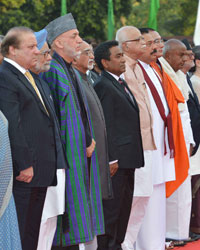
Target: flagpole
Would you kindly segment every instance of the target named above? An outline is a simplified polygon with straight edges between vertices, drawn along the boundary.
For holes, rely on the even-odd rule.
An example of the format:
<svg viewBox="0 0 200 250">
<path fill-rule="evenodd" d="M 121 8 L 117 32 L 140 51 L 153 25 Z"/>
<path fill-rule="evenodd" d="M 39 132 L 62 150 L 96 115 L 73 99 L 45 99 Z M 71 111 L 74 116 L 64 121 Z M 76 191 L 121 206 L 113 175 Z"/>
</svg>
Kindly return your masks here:
<svg viewBox="0 0 200 250">
<path fill-rule="evenodd" d="M 114 29 L 114 13 L 113 6 L 113 2 L 112 0 L 108 0 L 108 40 L 112 40 L 113 39 Z"/>
<path fill-rule="evenodd" d="M 199 0 L 197 14 L 196 23 L 195 28 L 194 35 L 193 39 L 195 46 L 200 45 L 200 0 Z"/>
<path fill-rule="evenodd" d="M 61 0 L 61 16 L 65 15 L 67 12 L 67 0 Z"/>
<path fill-rule="evenodd" d="M 151 0 L 150 5 L 149 16 L 148 23 L 148 27 L 153 29 L 156 30 L 157 30 L 157 13 L 160 7 L 160 4 L 159 0 Z"/>
</svg>

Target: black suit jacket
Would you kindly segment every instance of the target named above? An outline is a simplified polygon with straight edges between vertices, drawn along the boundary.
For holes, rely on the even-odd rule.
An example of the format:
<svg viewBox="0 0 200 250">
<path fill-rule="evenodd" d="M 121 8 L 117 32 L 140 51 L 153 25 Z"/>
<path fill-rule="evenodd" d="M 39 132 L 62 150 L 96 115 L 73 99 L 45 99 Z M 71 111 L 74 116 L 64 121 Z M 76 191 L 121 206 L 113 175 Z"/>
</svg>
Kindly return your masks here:
<svg viewBox="0 0 200 250">
<path fill-rule="evenodd" d="M 45 103 L 48 103 L 49 105 L 49 109 L 51 113 L 51 117 L 53 118 L 54 122 L 54 129 L 56 146 L 57 160 L 57 169 L 64 169 L 69 168 L 69 163 L 68 165 L 67 157 L 65 151 L 64 145 L 62 142 L 60 127 L 60 125 L 57 117 L 53 100 L 50 89 L 47 83 L 37 75 L 33 73 L 32 74 L 35 80 L 37 86 L 45 101 Z"/>
<path fill-rule="evenodd" d="M 95 83 L 94 87 L 97 94 L 101 102 L 103 109 L 105 117 L 106 126 L 108 138 L 108 143 L 109 161 L 118 160 L 119 168 L 130 169 L 138 168 L 144 165 L 142 142 L 140 129 L 139 110 L 137 103 L 135 99 L 130 90 L 128 91 L 131 93 L 134 103 L 133 102 L 127 93 L 117 80 L 107 72 L 103 71 L 100 77 Z"/>
<path fill-rule="evenodd" d="M 44 187 L 52 185 L 56 185 L 56 151 L 54 129 L 54 124 L 50 108 L 48 102 L 45 102 L 45 97 L 43 100 L 48 111 L 49 116 L 45 110 L 44 107 L 32 86 L 23 74 L 16 68 L 4 60 L 0 68 L 0 108 L 8 120 L 9 124 L 9 133 L 13 163 L 14 173 L 14 184 L 16 185 L 34 187 Z M 34 177 L 30 183 L 16 181 L 15 177 L 19 174 L 20 171 L 28 168 L 33 165 Z"/>
<path fill-rule="evenodd" d="M 190 92 L 189 97 L 189 98 L 187 102 L 189 112 L 191 121 L 191 125 L 193 133 L 194 140 L 196 144 L 192 154 L 193 156 L 196 152 L 199 146 L 200 142 L 200 107 L 199 103 L 198 98 L 193 88 L 192 84 L 188 75 L 187 76 L 187 80 L 188 84 L 190 87 L 192 91 L 192 95 Z"/>
</svg>

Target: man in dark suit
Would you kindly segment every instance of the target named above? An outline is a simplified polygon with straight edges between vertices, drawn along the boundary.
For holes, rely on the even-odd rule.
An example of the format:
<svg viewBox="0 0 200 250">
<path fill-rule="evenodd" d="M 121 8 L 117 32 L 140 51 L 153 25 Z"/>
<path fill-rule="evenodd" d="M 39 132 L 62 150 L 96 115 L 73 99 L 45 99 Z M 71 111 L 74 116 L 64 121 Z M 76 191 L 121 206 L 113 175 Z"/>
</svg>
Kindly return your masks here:
<svg viewBox="0 0 200 250">
<path fill-rule="evenodd" d="M 187 104 L 190 116 L 191 121 L 191 125 L 194 139 L 196 146 L 193 148 L 192 155 L 194 155 L 198 149 L 200 142 L 200 132 L 199 134 L 200 126 L 200 107 L 198 98 L 193 88 L 188 72 L 193 66 L 194 68 L 194 54 L 192 51 L 191 45 L 189 43 L 187 39 L 183 39 L 182 41 L 185 45 L 187 49 L 186 56 L 187 59 L 186 59 L 182 69 L 181 69 L 186 76 L 187 82 L 189 86 L 190 89 L 189 93 L 189 97 L 187 101 Z"/>
<path fill-rule="evenodd" d="M 42 211 L 46 194 L 47 187 L 57 183 L 56 176 L 56 151 L 54 129 L 54 122 L 52 116 L 51 110 L 43 95 L 38 89 L 28 69 L 36 65 L 39 53 L 35 36 L 31 29 L 24 27 L 16 27 L 8 31 L 2 43 L 2 52 L 4 60 L 0 68 L 0 108 L 8 120 L 9 124 L 9 133 L 12 153 L 14 172 L 14 181 L 13 190 L 16 206 L 22 245 L 23 250 L 36 250 Z"/>
<path fill-rule="evenodd" d="M 114 199 L 105 201 L 103 201 L 105 224 L 105 235 L 98 236 L 98 250 L 122 250 L 121 245 L 124 239 L 128 222 L 132 202 L 134 183 L 134 172 L 135 168 L 141 168 L 144 164 L 143 151 L 141 137 L 138 105 L 133 95 L 124 80 L 119 77 L 125 70 L 125 60 L 122 52 L 118 45 L 118 41 L 109 41 L 101 44 L 95 49 L 95 60 L 98 66 L 102 71 L 101 75 L 95 84 L 94 88 L 101 102 L 103 108 L 105 119 L 108 138 L 108 145 L 109 161 L 112 179 Z"/>
</svg>

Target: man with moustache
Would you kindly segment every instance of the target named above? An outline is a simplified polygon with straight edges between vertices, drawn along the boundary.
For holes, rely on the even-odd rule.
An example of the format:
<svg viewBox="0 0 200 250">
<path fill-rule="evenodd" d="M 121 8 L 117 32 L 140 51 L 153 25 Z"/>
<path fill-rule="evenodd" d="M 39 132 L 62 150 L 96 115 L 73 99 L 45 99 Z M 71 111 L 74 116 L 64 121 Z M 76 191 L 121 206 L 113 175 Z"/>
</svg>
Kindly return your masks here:
<svg viewBox="0 0 200 250">
<path fill-rule="evenodd" d="M 112 176 L 112 181 L 114 198 L 111 200 L 103 200 L 105 223 L 105 235 L 99 236 L 97 237 L 98 245 L 98 250 L 121 250 L 122 248 L 121 244 L 124 240 L 132 203 L 134 184 L 134 170 L 143 166 L 144 162 L 140 126 L 139 109 L 134 96 L 126 83 L 120 76 L 125 70 L 125 59 L 117 41 L 109 41 L 100 44 L 95 50 L 95 61 L 102 72 L 100 77 L 94 85 L 95 90 L 101 102 L 104 113 L 108 138 L 108 147 L 109 159 Z"/>
<path fill-rule="evenodd" d="M 84 40 L 80 46 L 80 55 L 74 59 L 72 64 L 74 68 L 78 71 L 82 79 L 83 88 L 84 88 L 88 103 L 91 114 L 92 123 L 93 125 L 96 144 L 97 153 L 98 157 L 101 182 L 102 199 L 108 200 L 112 198 L 112 186 L 110 174 L 108 154 L 107 138 L 105 122 L 103 111 L 101 104 L 97 95 L 95 91 L 92 83 L 86 74 L 88 70 L 92 70 L 94 63 L 94 54 L 92 46 L 87 43 Z M 85 249 L 95 249 L 96 245 L 96 240 L 92 241 L 92 242 L 85 244 Z"/>
<path fill-rule="evenodd" d="M 34 33 L 36 37 L 37 41 L 37 46 L 41 53 L 38 56 L 38 60 L 36 65 L 30 69 L 35 80 L 38 88 L 41 93 L 42 93 L 45 100 L 49 107 L 49 115 L 53 118 L 54 122 L 54 127 L 55 141 L 57 157 L 57 169 L 56 173 L 57 177 L 57 185 L 54 187 L 48 187 L 45 200 L 42 217 L 40 228 L 40 232 L 39 237 L 37 249 L 40 250 L 50 250 L 52 245 L 53 239 L 55 233 L 57 222 L 57 215 L 64 213 L 65 195 L 65 170 L 68 166 L 68 164 L 65 153 L 64 148 L 62 144 L 61 137 L 60 126 L 56 114 L 53 101 L 49 87 L 47 83 L 39 77 L 40 73 L 48 71 L 50 68 L 50 63 L 52 59 L 49 47 L 46 41 L 47 37 L 47 32 L 44 28 L 43 30 Z"/>
<path fill-rule="evenodd" d="M 92 70 L 94 63 L 94 54 L 92 46 L 87 43 L 88 42 L 83 41 L 83 42 L 80 46 L 80 55 L 74 59 L 72 64 L 74 68 L 78 71 L 82 79 L 82 81 L 86 95 L 91 114 L 91 117 L 93 125 L 95 137 L 97 151 L 99 163 L 101 180 L 101 184 L 102 198 L 106 200 L 112 198 L 112 186 L 111 182 L 110 175 L 107 146 L 107 137 L 106 132 L 105 121 L 101 104 L 92 84 L 92 83 L 86 74 L 88 70 Z"/>
<path fill-rule="evenodd" d="M 148 250 L 161 250 L 165 249 L 165 232 L 166 220 L 165 222 L 166 214 L 166 196 L 165 183 L 175 179 L 174 158 L 174 148 L 171 124 L 170 120 L 168 119 L 170 114 L 167 101 L 161 84 L 160 79 L 151 66 L 150 63 L 156 59 L 156 46 L 153 47 L 154 41 L 153 37 L 149 33 L 147 29 L 140 29 L 146 43 L 146 48 L 144 53 L 140 57 L 138 63 L 142 70 L 144 77 L 150 101 L 153 117 L 153 130 L 155 142 L 157 150 L 152 151 L 152 174 L 153 190 L 148 203 L 144 219 L 136 241 L 136 249 L 139 250 L 143 249 Z"/>
<path fill-rule="evenodd" d="M 193 156 L 196 152 L 199 146 L 200 140 L 200 132 L 199 134 L 200 126 L 200 107 L 198 98 L 194 90 L 191 82 L 188 73 L 191 68 L 195 66 L 194 60 L 195 58 L 194 54 L 192 51 L 191 45 L 189 43 L 187 39 L 183 39 L 182 41 L 185 45 L 187 49 L 185 56 L 186 56 L 186 59 L 182 68 L 181 67 L 181 71 L 185 74 L 189 88 L 189 98 L 187 102 L 188 110 L 190 114 L 191 124 L 192 129 L 193 133 L 194 140 L 196 145 L 195 146 L 192 152 L 192 154 Z"/>
<path fill-rule="evenodd" d="M 143 74 L 141 69 L 137 63 L 137 59 L 143 54 L 146 47 L 144 40 L 140 32 L 136 27 L 130 26 L 124 26 L 117 31 L 116 36 L 116 40 L 118 40 L 120 46 L 124 52 L 124 56 L 126 60 L 126 70 L 124 73 L 124 77 L 130 89 L 134 95 L 138 104 L 140 112 L 140 122 L 143 146 L 144 153 L 145 167 L 135 170 L 134 196 L 133 198 L 132 207 L 127 230 L 125 240 L 123 244 L 123 249 L 129 250 L 134 249 L 134 244 L 136 240 L 144 217 L 148 202 L 153 190 L 152 173 L 152 158 L 151 160 L 152 150 L 156 149 L 153 132 L 153 122 L 151 108 L 148 94 Z M 151 47 L 154 49 L 156 44 L 152 43 Z"/>
<path fill-rule="evenodd" d="M 12 153 L 14 177 L 13 190 L 15 201 L 23 250 L 35 250 L 37 247 L 42 211 L 48 186 L 56 185 L 56 162 L 57 158 L 56 153 L 53 118 L 49 115 L 50 111 L 48 104 L 45 100 L 43 94 L 38 89 L 32 76 L 29 71 L 30 68 L 35 67 L 39 53 L 37 46 L 37 42 L 34 33 L 31 29 L 24 27 L 15 27 L 8 31 L 2 43 L 1 49 L 4 60 L 0 68 L 0 108 L 8 120 L 9 124 L 9 133 Z"/>
<path fill-rule="evenodd" d="M 62 139 L 65 147 L 65 150 L 69 164 L 69 168 L 66 172 L 66 201 L 65 205 L 69 218 L 69 231 L 62 231 L 62 225 L 64 221 L 62 216 L 58 216 L 57 229 L 54 239 L 53 245 L 53 249 L 79 249 L 78 244 L 91 241 L 95 235 L 104 234 L 104 225 L 102 203 L 100 184 L 99 167 L 95 146 L 94 135 L 92 124 L 90 117 L 91 117 L 85 93 L 81 83 L 80 75 L 72 69 L 72 62 L 75 57 L 80 54 L 80 47 L 82 40 L 79 35 L 75 22 L 71 13 L 51 21 L 46 27 L 48 34 L 47 40 L 54 52 L 49 71 L 43 74 L 43 78 L 48 84 L 51 90 L 55 103 L 57 114 L 60 122 Z"/>
</svg>

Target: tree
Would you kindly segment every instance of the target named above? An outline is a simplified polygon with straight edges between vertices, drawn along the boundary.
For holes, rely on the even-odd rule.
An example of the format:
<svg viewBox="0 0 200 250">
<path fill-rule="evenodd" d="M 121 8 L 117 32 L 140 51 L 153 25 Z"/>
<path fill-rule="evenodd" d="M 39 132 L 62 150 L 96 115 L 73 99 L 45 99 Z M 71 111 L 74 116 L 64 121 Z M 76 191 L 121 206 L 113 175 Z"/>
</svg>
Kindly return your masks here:
<svg viewBox="0 0 200 250">
<path fill-rule="evenodd" d="M 0 0 L 0 34 L 5 34 L 10 27 L 23 25 L 27 26 L 37 31 L 43 28 L 51 21 L 61 15 L 60 14 L 61 0 Z M 163 36 L 184 35 L 193 35 L 196 18 L 196 13 L 198 1 L 194 0 L 160 0 L 160 8 L 158 14 L 158 30 Z M 81 36 L 85 38 L 93 38 L 99 41 L 106 40 L 107 34 L 107 8 L 108 0 L 67 0 L 67 10 L 72 13 L 76 21 Z M 115 28 L 117 29 L 124 25 L 133 25 L 137 27 L 147 27 L 150 0 L 113 0 L 115 19 Z"/>
</svg>

